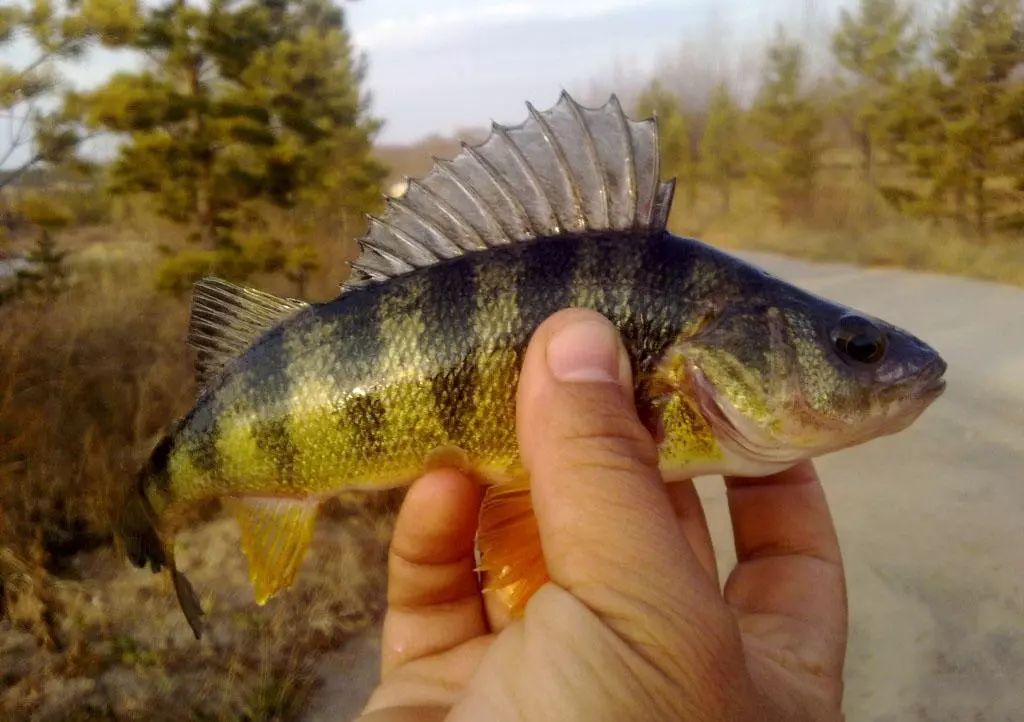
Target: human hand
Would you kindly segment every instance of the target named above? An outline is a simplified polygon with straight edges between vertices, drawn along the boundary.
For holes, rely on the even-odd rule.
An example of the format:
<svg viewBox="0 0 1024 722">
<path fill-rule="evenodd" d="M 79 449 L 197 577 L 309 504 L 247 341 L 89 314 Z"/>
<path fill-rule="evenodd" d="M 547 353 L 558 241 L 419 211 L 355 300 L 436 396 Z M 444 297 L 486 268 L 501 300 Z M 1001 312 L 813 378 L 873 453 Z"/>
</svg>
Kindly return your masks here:
<svg viewBox="0 0 1024 722">
<path fill-rule="evenodd" d="M 390 552 L 388 604 L 382 643 L 382 679 L 360 722 L 401 722 L 416 720 L 687 720 L 841 720 L 842 672 L 846 638 L 846 596 L 840 552 L 822 489 L 810 462 L 764 480 L 726 479 L 738 563 L 720 592 L 712 546 L 700 501 L 691 481 L 664 486 L 658 472 L 655 443 L 635 415 L 628 359 L 610 323 L 595 313 L 572 310 L 558 313 L 538 328 L 525 357 L 518 398 L 518 432 L 551 581 L 533 595 L 522 618 L 510 622 L 480 594 L 474 569 L 473 543 L 481 492 L 475 483 L 452 470 L 429 473 L 412 486 L 400 512 Z"/>
</svg>

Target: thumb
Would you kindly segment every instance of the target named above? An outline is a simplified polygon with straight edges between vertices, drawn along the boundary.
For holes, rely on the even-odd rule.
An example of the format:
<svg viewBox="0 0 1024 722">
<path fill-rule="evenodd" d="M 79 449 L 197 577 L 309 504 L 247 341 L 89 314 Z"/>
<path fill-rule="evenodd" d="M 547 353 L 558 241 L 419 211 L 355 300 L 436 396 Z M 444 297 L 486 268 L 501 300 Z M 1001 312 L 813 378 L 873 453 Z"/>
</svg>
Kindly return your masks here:
<svg viewBox="0 0 1024 722">
<path fill-rule="evenodd" d="M 518 390 L 517 423 L 523 460 L 530 475 L 532 494 L 545 559 L 552 581 L 572 593 L 603 618 L 626 622 L 631 618 L 642 625 L 653 609 L 690 614 L 693 607 L 713 607 L 706 602 L 718 596 L 683 535 L 660 476 L 655 442 L 637 418 L 629 359 L 613 324 L 595 312 L 571 308 L 548 319 L 536 332 L 528 347 Z"/>
</svg>

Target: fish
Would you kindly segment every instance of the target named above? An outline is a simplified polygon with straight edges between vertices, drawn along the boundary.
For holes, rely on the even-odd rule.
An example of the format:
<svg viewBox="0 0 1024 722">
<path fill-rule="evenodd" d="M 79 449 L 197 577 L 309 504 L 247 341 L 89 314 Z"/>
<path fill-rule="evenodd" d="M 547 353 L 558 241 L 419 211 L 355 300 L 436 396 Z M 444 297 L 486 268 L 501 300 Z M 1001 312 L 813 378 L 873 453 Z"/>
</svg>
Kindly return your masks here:
<svg viewBox="0 0 1024 722">
<path fill-rule="evenodd" d="M 137 566 L 168 570 L 182 610 L 197 639 L 201 635 L 203 610 L 194 589 L 174 562 L 174 532 L 188 508 L 215 498 L 237 518 L 257 604 L 291 585 L 309 545 L 319 505 L 339 492 L 406 486 L 426 471 L 441 466 L 461 469 L 486 485 L 476 540 L 485 587 L 516 616 L 547 577 L 515 429 L 515 392 L 527 342 L 545 317 L 568 307 L 590 308 L 609 318 L 620 332 L 632 364 L 637 412 L 658 443 L 659 467 L 667 484 L 705 474 L 759 476 L 908 427 L 943 391 L 946 364 L 932 346 L 892 324 L 802 290 L 699 240 L 676 236 L 666 229 L 675 183 L 661 180 L 656 121 L 629 118 L 614 95 L 601 107 L 584 107 L 565 94 L 544 112 L 527 103 L 529 117 L 516 127 L 494 124 L 487 140 L 442 161 L 372 218 L 339 296 L 323 304 L 283 298 L 211 277 L 195 284 L 189 331 L 202 390 L 191 410 L 161 438 L 137 476 L 117 524 L 128 558 Z"/>
</svg>

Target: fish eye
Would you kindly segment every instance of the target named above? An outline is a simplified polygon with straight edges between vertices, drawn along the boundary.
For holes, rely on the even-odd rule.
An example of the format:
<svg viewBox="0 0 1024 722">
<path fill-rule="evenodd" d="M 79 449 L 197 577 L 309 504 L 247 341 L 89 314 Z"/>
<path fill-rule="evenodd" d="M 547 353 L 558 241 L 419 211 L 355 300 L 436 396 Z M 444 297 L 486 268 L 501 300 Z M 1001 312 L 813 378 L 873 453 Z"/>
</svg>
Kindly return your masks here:
<svg viewBox="0 0 1024 722">
<path fill-rule="evenodd" d="M 873 364 L 879 362 L 884 357 L 888 343 L 887 334 L 876 325 L 868 319 L 854 315 L 849 315 L 841 317 L 832 332 L 832 341 L 838 353 L 845 358 L 862 364 Z"/>
</svg>

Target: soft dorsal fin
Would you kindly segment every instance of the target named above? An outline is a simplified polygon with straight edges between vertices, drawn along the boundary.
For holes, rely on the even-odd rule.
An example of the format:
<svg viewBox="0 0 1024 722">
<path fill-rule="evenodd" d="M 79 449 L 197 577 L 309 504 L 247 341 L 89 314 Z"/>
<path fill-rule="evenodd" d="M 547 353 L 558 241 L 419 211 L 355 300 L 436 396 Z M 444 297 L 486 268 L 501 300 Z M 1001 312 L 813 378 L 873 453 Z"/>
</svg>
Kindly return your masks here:
<svg viewBox="0 0 1024 722">
<path fill-rule="evenodd" d="M 584 108 L 563 92 L 556 106 L 543 112 L 528 104 L 530 118 L 516 127 L 494 124 L 489 138 L 478 146 L 463 145 L 463 149 L 452 161 L 436 160 L 433 170 L 421 180 L 410 180 L 401 198 L 388 198 L 388 207 L 380 218 L 371 217 L 369 231 L 359 241 L 363 253 L 352 263 L 352 275 L 343 286 L 344 291 L 381 281 L 474 250 L 547 236 L 594 231 L 660 230 L 665 228 L 675 181 L 660 182 L 657 127 L 654 120 L 635 121 L 627 118 L 614 94 L 602 108 Z"/>
<path fill-rule="evenodd" d="M 267 330 L 309 304 L 296 299 L 286 299 L 253 289 L 241 287 L 218 278 L 209 277 L 198 281 L 194 287 L 187 343 L 198 351 L 196 362 L 197 379 L 204 386 L 233 358 L 239 355 Z"/>
</svg>

